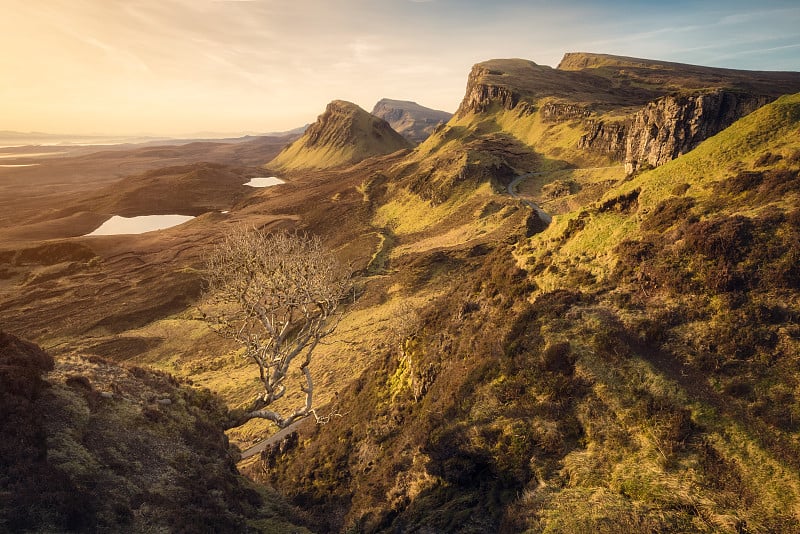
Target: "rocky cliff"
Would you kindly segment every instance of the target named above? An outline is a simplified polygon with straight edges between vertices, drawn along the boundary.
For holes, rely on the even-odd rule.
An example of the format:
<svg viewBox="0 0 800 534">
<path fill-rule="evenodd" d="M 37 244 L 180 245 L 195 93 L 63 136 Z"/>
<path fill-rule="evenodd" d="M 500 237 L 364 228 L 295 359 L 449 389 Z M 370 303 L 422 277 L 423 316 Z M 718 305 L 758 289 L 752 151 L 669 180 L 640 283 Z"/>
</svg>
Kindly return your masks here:
<svg viewBox="0 0 800 534">
<path fill-rule="evenodd" d="M 515 131 L 515 135 L 538 152 L 580 166 L 592 161 L 599 164 L 598 155 L 611 161 L 626 162 L 629 174 L 644 165 L 658 166 L 696 147 L 699 143 L 729 126 L 735 121 L 782 95 L 800 91 L 800 74 L 793 72 L 767 72 L 734 70 L 599 54 L 567 53 L 556 69 L 519 59 L 491 60 L 475 65 L 468 78 L 466 94 L 457 112 L 457 117 L 475 116 L 475 123 L 485 119 L 502 120 L 496 112 L 513 110 L 515 115 L 503 128 Z"/>
<path fill-rule="evenodd" d="M 421 106 L 415 102 L 386 99 L 381 99 L 372 110 L 373 115 L 386 121 L 394 130 L 413 143 L 418 144 L 428 138 L 439 124 L 445 123 L 452 117 L 450 113 Z"/>
<path fill-rule="evenodd" d="M 412 147 L 410 143 L 393 129 L 386 121 L 370 114 L 356 105 L 345 101 L 335 100 L 328 104 L 324 113 L 305 131 L 304 135 L 281 152 L 267 167 L 275 169 L 288 170 L 315 168 L 327 168 L 352 164 L 372 156 L 381 155 Z"/>
<path fill-rule="evenodd" d="M 614 161 L 623 161 L 626 154 L 626 146 L 628 126 L 625 122 L 594 120 L 589 120 L 585 123 L 588 130 L 580 139 L 577 146 L 580 149 L 609 156 Z"/>
<path fill-rule="evenodd" d="M 558 122 L 570 120 L 583 119 L 587 118 L 591 116 L 591 111 L 588 107 L 579 105 L 553 102 L 548 102 L 541 106 L 540 112 L 543 120 L 549 122 Z"/>
<path fill-rule="evenodd" d="M 754 111 L 772 100 L 771 96 L 740 93 L 721 90 L 706 93 L 690 95 L 667 96 L 648 104 L 634 116 L 625 141 L 625 161 L 626 171 L 629 175 L 644 165 L 657 167 L 691 150 L 704 140 L 718 133 L 740 118 Z"/>
<path fill-rule="evenodd" d="M 503 109 L 512 109 L 519 103 L 521 95 L 508 86 L 491 83 L 487 80 L 490 76 L 501 74 L 503 72 L 493 70 L 482 64 L 478 64 L 473 67 L 468 77 L 467 88 L 465 96 L 456 113 L 457 116 L 462 116 L 468 113 L 480 113 L 486 111 L 492 103 L 498 103 Z"/>
</svg>

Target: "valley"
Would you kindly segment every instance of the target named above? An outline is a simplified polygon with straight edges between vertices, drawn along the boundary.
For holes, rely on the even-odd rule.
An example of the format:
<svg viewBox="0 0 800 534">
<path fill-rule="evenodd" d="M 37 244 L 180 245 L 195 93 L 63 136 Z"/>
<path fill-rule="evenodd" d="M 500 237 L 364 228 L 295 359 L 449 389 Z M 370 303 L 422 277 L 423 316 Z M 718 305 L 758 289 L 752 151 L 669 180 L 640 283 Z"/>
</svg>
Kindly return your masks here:
<svg viewBox="0 0 800 534">
<path fill-rule="evenodd" d="M 568 53 L 556 69 L 520 59 L 489 60 L 473 66 L 462 103 L 452 116 L 406 101 L 382 99 L 371 115 L 352 103 L 335 99 L 303 134 L 238 141 L 74 149 L 47 154 L 19 150 L 0 160 L 0 306 L 4 364 L 34 384 L 17 395 L 30 414 L 57 405 L 66 416 L 42 423 L 46 463 L 24 495 L 41 530 L 58 529 L 69 517 L 43 513 L 34 488 L 53 472 L 83 492 L 103 472 L 102 487 L 122 488 L 76 524 L 137 531 L 155 523 L 174 530 L 200 528 L 172 507 L 188 506 L 206 519 L 218 512 L 220 531 L 401 532 L 800 532 L 800 373 L 800 278 L 800 73 L 729 70 L 609 55 Z M 242 357 L 239 346 L 208 328 L 204 275 L 208 253 L 223 236 L 238 227 L 314 234 L 354 275 L 338 328 L 316 349 L 312 363 L 316 412 L 282 433 L 267 420 L 253 419 L 222 434 L 231 413 L 247 406 L 260 386 L 257 368 Z M 142 233 L 87 236 L 111 217 L 179 216 L 183 224 Z M 173 435 L 181 445 L 163 456 L 170 467 L 161 478 L 144 449 L 167 450 Z M 144 438 L 107 448 L 130 422 Z M 293 386 L 275 407 L 292 408 L 305 397 Z M 190 493 L 196 480 L 217 489 L 214 497 Z M 19 505 L 1 497 L 0 512 Z M 245 459 L 240 453 L 268 439 Z M 32 341 L 49 355 L 10 336 Z"/>
</svg>

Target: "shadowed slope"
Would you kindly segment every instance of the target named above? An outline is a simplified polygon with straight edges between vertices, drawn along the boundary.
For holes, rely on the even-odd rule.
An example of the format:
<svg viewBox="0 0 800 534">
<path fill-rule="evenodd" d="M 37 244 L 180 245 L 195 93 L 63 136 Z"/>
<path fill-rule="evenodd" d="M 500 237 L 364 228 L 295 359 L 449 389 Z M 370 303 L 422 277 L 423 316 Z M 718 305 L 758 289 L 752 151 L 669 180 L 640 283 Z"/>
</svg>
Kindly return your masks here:
<svg viewBox="0 0 800 534">
<path fill-rule="evenodd" d="M 431 109 L 420 105 L 415 102 L 386 99 L 382 99 L 373 107 L 372 114 L 387 121 L 393 129 L 415 144 L 422 142 L 433 133 L 434 129 L 441 123 L 445 123 L 452 117 L 452 113 Z"/>
</svg>

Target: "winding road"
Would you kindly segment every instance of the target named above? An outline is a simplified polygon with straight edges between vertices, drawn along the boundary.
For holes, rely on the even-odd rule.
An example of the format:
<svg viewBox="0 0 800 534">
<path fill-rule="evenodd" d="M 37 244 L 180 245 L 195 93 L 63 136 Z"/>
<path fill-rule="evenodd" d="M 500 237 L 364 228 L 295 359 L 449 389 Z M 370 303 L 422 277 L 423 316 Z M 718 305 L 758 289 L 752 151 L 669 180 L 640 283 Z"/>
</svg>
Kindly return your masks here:
<svg viewBox="0 0 800 534">
<path fill-rule="evenodd" d="M 533 172 L 517 176 L 512 182 L 508 184 L 507 188 L 509 195 L 521 201 L 530 207 L 545 224 L 548 225 L 552 222 L 552 217 L 541 209 L 539 206 L 534 203 L 522 198 L 515 192 L 518 185 L 522 180 L 534 176 L 549 174 L 545 172 Z"/>
<path fill-rule="evenodd" d="M 555 171 L 541 172 L 532 172 L 520 175 L 514 178 L 512 182 L 508 184 L 507 188 L 509 195 L 521 201 L 533 209 L 543 222 L 544 221 L 548 226 L 552 221 L 552 217 L 541 209 L 539 206 L 534 203 L 520 197 L 516 191 L 517 187 L 521 181 L 530 177 L 544 175 L 568 169 L 560 169 Z M 624 167 L 617 165 L 612 166 L 577 168 L 568 170 L 577 171 L 582 171 L 599 170 L 619 168 L 624 170 Z"/>
</svg>

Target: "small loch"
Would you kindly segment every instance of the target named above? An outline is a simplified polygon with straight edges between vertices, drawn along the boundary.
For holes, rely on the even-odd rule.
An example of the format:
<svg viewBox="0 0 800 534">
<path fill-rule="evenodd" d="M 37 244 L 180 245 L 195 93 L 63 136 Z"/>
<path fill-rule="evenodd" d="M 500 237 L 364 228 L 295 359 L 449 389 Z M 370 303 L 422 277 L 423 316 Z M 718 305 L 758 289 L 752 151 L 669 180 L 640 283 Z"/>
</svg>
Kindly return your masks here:
<svg viewBox="0 0 800 534">
<path fill-rule="evenodd" d="M 100 236 L 134 234 L 140 234 L 148 232 L 170 228 L 188 221 L 194 218 L 193 216 L 179 215 L 154 215 L 130 217 L 130 218 L 115 215 L 106 221 L 99 227 L 86 236 Z"/>
<path fill-rule="evenodd" d="M 268 187 L 277 185 L 285 183 L 284 181 L 276 177 L 272 176 L 273 177 L 257 177 L 251 178 L 249 182 L 243 184 L 250 187 L 259 188 Z"/>
</svg>

